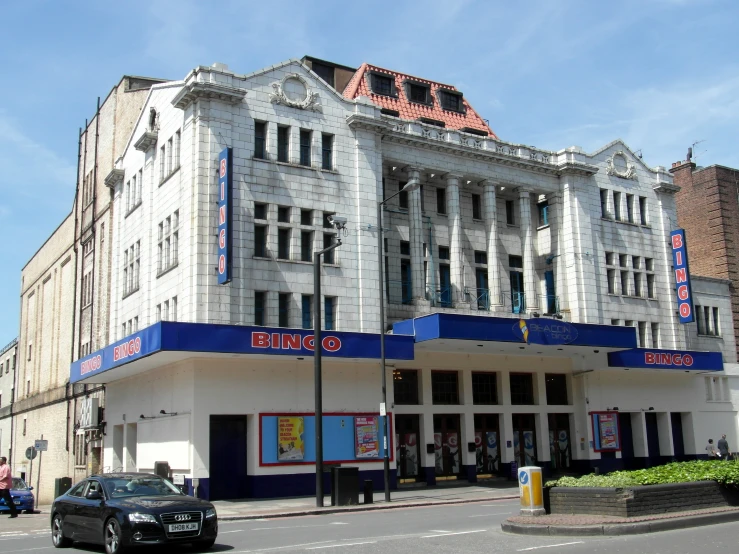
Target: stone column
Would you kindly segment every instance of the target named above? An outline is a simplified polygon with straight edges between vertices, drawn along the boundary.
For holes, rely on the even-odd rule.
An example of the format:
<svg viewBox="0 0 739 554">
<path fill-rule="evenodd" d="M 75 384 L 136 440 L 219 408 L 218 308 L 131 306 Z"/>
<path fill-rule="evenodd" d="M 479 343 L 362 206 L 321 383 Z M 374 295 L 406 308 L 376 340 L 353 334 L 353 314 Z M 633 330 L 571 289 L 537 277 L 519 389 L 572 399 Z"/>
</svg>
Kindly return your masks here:
<svg viewBox="0 0 739 554">
<path fill-rule="evenodd" d="M 494 182 L 489 180 L 484 180 L 480 184 L 483 188 L 484 215 L 483 215 L 486 228 L 488 277 L 489 299 L 491 305 L 500 305 L 501 301 L 500 274 L 500 262 L 498 258 L 497 204 L 496 195 L 496 186 Z"/>
<path fill-rule="evenodd" d="M 450 249 L 451 296 L 454 308 L 464 301 L 463 293 L 463 250 L 459 188 L 459 184 L 462 176 L 458 174 L 449 173 L 445 175 L 447 184 L 446 193 L 447 210 L 449 227 Z"/>
<path fill-rule="evenodd" d="M 531 213 L 531 205 L 530 198 L 531 190 L 527 188 L 521 187 L 518 189 L 519 197 L 520 229 L 523 255 L 524 288 L 526 311 L 539 311 L 537 299 L 538 289 L 538 281 L 536 277 L 534 263 L 534 255 Z"/>
<path fill-rule="evenodd" d="M 412 301 L 413 305 L 424 305 L 428 303 L 426 299 L 424 283 L 423 228 L 423 221 L 421 205 L 421 191 L 418 187 L 417 189 L 409 193 L 409 211 L 410 233 L 411 263 L 412 285 Z M 420 179 L 421 175 L 421 170 L 413 167 L 407 167 L 406 171 L 408 175 L 408 180 Z"/>
</svg>

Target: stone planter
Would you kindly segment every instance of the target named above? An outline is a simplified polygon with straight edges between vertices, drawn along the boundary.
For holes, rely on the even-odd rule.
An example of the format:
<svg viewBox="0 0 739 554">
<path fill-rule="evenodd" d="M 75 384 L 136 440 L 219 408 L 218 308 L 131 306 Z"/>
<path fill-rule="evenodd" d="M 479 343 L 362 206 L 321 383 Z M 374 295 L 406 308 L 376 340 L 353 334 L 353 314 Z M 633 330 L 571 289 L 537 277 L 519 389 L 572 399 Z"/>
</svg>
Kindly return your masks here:
<svg viewBox="0 0 739 554">
<path fill-rule="evenodd" d="M 582 514 L 630 517 L 739 505 L 739 495 L 736 489 L 728 489 L 713 481 L 674 484 L 643 486 L 625 488 L 601 488 L 555 487 L 547 490 L 548 494 L 547 512 L 553 514 Z"/>
</svg>

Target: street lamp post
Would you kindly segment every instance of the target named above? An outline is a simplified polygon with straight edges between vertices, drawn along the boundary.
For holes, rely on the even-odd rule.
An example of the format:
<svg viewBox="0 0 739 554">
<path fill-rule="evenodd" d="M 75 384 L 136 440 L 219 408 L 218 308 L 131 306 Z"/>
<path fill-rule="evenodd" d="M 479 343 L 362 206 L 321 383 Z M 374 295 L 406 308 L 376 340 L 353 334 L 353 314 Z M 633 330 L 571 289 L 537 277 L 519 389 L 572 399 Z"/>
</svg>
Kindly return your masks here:
<svg viewBox="0 0 739 554">
<path fill-rule="evenodd" d="M 381 414 L 383 425 L 384 481 L 385 502 L 390 502 L 390 474 L 389 449 L 387 411 L 387 394 L 385 352 L 385 313 L 384 306 L 385 302 L 383 250 L 384 244 L 383 235 L 382 212 L 383 205 L 403 192 L 411 192 L 420 186 L 419 178 L 413 178 L 399 191 L 387 198 L 377 203 L 378 247 L 378 258 L 380 313 L 380 368 L 382 387 L 382 407 Z"/>
<path fill-rule="evenodd" d="M 322 367 L 321 310 L 321 256 L 342 245 L 341 240 L 337 234 L 337 241 L 321 251 L 314 253 L 314 300 L 313 304 L 314 314 L 314 376 L 315 398 L 315 425 L 316 465 L 316 507 L 324 507 L 323 480 L 323 444 L 322 421 L 323 414 L 322 403 Z M 338 231 L 342 230 L 346 224 L 342 217 L 328 220 Z"/>
</svg>

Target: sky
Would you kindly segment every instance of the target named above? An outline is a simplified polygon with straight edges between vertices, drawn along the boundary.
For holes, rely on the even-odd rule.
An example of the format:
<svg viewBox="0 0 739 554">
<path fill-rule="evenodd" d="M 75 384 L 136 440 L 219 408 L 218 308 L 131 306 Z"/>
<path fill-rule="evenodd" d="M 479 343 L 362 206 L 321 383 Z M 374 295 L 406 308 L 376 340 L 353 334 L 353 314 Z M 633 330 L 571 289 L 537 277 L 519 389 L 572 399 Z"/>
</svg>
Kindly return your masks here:
<svg viewBox="0 0 739 554">
<path fill-rule="evenodd" d="M 309 55 L 354 67 L 365 62 L 456 86 L 502 140 L 555 150 L 577 145 L 590 152 L 620 137 L 652 167 L 683 160 L 693 142 L 696 164 L 739 167 L 737 140 L 739 117 L 739 3 L 735 0 L 623 0 L 619 2 L 531 0 L 524 2 L 449 0 L 351 2 L 282 0 L 278 2 L 167 0 L 108 2 L 77 0 L 72 2 L 0 0 L 0 224 L 0 343 L 5 344 L 18 335 L 21 269 L 71 210 L 74 197 L 78 131 L 94 114 L 98 95 L 103 99 L 124 74 L 182 79 L 192 67 L 222 62 L 238 73 L 248 73 L 285 60 Z"/>
</svg>

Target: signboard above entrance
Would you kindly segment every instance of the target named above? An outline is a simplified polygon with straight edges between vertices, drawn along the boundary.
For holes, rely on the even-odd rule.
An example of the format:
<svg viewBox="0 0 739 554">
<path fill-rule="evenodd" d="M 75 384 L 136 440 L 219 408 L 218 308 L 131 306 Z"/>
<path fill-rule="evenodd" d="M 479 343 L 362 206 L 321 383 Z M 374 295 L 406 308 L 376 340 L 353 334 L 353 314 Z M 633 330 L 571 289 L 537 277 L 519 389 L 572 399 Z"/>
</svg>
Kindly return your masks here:
<svg viewBox="0 0 739 554">
<path fill-rule="evenodd" d="M 574 326 L 566 322 L 556 320 L 542 319 L 538 319 L 520 320 L 513 325 L 513 331 L 515 335 L 528 344 L 555 345 L 569 344 L 575 341 L 578 336 L 578 331 Z"/>
</svg>

